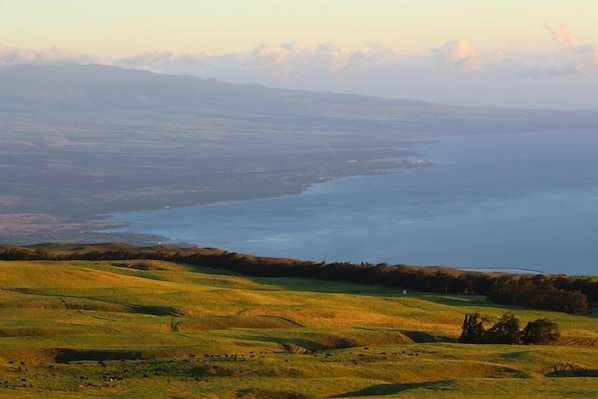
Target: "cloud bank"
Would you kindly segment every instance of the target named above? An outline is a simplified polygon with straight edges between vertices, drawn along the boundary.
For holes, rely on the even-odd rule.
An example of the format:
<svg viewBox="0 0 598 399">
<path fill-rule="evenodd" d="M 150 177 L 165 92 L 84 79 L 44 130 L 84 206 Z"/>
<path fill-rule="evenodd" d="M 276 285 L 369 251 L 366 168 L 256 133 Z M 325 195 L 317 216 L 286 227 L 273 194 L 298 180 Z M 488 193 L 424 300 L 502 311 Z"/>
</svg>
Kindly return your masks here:
<svg viewBox="0 0 598 399">
<path fill-rule="evenodd" d="M 7 47 L 0 45 L 0 66 L 20 64 L 38 64 L 75 63 L 85 63 L 100 62 L 101 60 L 96 57 L 69 51 L 67 49 L 57 46 L 45 50 L 19 49 L 20 48 Z"/>
<path fill-rule="evenodd" d="M 348 49 L 329 43 L 310 46 L 297 42 L 285 42 L 275 46 L 260 44 L 246 51 L 224 54 L 211 54 L 207 52 L 176 54 L 170 51 L 147 52 L 119 58 L 103 59 L 87 54 L 80 54 L 58 47 L 42 50 L 20 49 L 0 46 L 0 66 L 20 64 L 77 63 L 97 63 L 170 74 L 185 74 L 237 83 L 254 83 L 274 87 L 324 91 L 347 92 L 394 98 L 411 98 L 419 100 L 464 105 L 481 105 L 542 108 L 598 108 L 598 73 L 598 48 L 594 45 L 586 43 L 566 25 L 553 26 L 545 24 L 547 44 L 555 43 L 551 52 L 521 53 L 507 49 L 497 52 L 486 52 L 475 49 L 464 39 L 449 39 L 424 53 L 402 53 L 374 45 L 368 45 L 358 49 Z"/>
</svg>

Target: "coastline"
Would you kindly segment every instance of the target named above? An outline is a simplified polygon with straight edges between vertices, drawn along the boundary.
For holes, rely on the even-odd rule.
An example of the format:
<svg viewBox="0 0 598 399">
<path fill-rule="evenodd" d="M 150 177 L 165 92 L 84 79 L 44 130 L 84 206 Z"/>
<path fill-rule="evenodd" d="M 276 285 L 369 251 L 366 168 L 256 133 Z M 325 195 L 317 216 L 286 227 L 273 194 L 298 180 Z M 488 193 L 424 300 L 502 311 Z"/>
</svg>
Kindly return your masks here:
<svg viewBox="0 0 598 399">
<path fill-rule="evenodd" d="M 406 149 L 395 149 L 393 158 L 375 159 L 368 158 L 345 160 L 346 169 L 338 168 L 336 174 L 317 174 L 313 171 L 305 174 L 297 174 L 290 177 L 266 180 L 259 190 L 246 191 L 242 190 L 232 190 L 217 192 L 196 187 L 158 188 L 145 196 L 143 203 L 136 203 L 135 198 L 143 193 L 137 193 L 119 203 L 119 207 L 114 209 L 101 208 L 101 212 L 73 217 L 67 215 L 35 212 L 9 213 L 0 214 L 1 229 L 0 234 L 0 244 L 30 245 L 48 242 L 76 242 L 95 243 L 115 241 L 122 241 L 137 245 L 152 245 L 165 243 L 189 246 L 194 245 L 176 240 L 172 241 L 166 236 L 135 232 L 112 232 L 107 230 L 129 225 L 125 222 L 109 222 L 110 214 L 202 206 L 229 202 L 279 198 L 302 194 L 311 187 L 339 179 L 356 176 L 371 176 L 392 173 L 400 173 L 403 169 L 430 166 L 431 162 L 420 159 L 406 162 L 405 158 L 423 155 L 423 152 Z"/>
<path fill-rule="evenodd" d="M 270 195 L 258 196 L 241 196 L 212 201 L 180 206 L 165 206 L 155 209 L 137 209 L 107 214 L 96 215 L 96 219 L 109 220 L 111 215 L 132 212 L 157 211 L 159 210 L 189 208 L 219 204 L 257 200 L 277 199 L 287 197 L 304 194 L 308 190 L 316 186 L 325 184 L 332 181 L 354 177 L 383 175 L 401 173 L 404 169 L 424 167 L 435 165 L 431 162 L 426 160 L 408 161 L 391 159 L 393 160 L 373 160 L 368 162 L 379 162 L 385 165 L 385 169 L 379 169 L 366 173 L 361 173 L 339 176 L 323 176 L 314 181 L 300 185 L 302 186 L 292 185 L 286 186 L 293 188 L 290 190 L 284 190 L 284 185 L 280 186 L 281 190 L 274 190 Z M 165 236 L 136 232 L 124 232 L 106 231 L 112 229 L 130 226 L 130 222 L 108 222 L 96 224 L 97 229 L 90 229 L 87 233 L 97 238 L 112 238 L 116 237 L 130 243 L 138 245 L 150 245 L 167 243 L 174 245 L 195 246 L 197 245 L 183 241 L 175 240 Z"/>
</svg>

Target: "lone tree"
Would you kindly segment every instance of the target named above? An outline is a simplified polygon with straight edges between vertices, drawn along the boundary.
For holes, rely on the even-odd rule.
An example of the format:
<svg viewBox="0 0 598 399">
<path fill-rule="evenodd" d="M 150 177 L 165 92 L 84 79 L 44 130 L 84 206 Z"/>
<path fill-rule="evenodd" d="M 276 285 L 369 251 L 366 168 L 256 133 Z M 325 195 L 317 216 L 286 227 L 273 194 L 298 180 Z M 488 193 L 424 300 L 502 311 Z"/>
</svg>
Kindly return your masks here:
<svg viewBox="0 0 598 399">
<path fill-rule="evenodd" d="M 523 343 L 528 344 L 548 344 L 557 341 L 560 337 L 559 329 L 557 324 L 546 318 L 538 319 L 534 321 L 530 321 L 523 330 L 522 339 Z"/>
</svg>

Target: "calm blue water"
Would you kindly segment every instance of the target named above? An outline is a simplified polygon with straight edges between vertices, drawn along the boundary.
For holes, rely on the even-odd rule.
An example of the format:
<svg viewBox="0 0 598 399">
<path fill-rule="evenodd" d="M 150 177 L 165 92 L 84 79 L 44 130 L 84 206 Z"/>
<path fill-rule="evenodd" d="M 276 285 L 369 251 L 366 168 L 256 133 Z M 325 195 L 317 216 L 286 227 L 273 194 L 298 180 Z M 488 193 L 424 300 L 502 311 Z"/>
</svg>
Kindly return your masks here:
<svg viewBox="0 0 598 399">
<path fill-rule="evenodd" d="M 420 146 L 434 165 L 382 175 L 349 177 L 313 186 L 302 194 L 279 198 L 229 202 L 196 207 L 122 213 L 113 215 L 111 221 L 131 223 L 126 227 L 111 230 L 157 234 L 176 242 L 180 241 L 261 255 L 293 257 L 318 261 L 385 262 L 392 264 L 448 265 L 469 268 L 506 268 L 534 270 L 550 273 L 598 274 L 598 131 L 579 131 L 473 136 L 448 136 Z"/>
</svg>

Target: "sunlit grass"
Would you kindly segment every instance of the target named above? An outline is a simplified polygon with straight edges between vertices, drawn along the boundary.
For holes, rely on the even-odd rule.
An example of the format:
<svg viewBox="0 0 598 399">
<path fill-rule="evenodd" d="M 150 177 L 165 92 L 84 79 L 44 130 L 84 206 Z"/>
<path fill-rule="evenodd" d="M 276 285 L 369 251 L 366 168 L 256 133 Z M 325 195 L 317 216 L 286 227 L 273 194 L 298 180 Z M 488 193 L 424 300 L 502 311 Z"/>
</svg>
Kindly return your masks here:
<svg viewBox="0 0 598 399">
<path fill-rule="evenodd" d="M 284 278 L 251 278 L 204 268 L 158 261 L 82 262 L 0 262 L 0 398 L 80 398 L 84 397 L 141 398 L 169 397 L 218 398 L 277 398 L 368 397 L 402 398 L 511 397 L 590 397 L 598 393 L 598 378 L 550 378 L 555 366 L 571 365 L 594 373 L 598 368 L 598 330 L 595 312 L 585 316 L 493 305 L 480 296 L 458 296 L 410 292 L 384 287 Z M 527 346 L 465 345 L 456 343 L 464 314 L 477 311 L 488 317 L 497 317 L 511 309 L 523 323 L 545 316 L 559 323 L 565 346 Z M 109 382 L 110 375 L 124 377 Z"/>
</svg>

